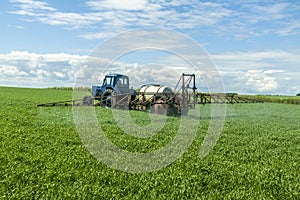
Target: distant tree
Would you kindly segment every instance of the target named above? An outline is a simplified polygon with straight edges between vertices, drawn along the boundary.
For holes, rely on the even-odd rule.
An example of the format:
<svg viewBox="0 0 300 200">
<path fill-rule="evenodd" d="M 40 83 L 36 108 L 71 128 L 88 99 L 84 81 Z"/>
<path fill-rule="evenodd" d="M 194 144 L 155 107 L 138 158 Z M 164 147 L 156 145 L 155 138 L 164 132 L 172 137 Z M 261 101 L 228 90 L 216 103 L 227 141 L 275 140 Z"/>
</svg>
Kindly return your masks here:
<svg viewBox="0 0 300 200">
<path fill-rule="evenodd" d="M 300 96 L 300 93 L 299 93 L 295 96 Z"/>
</svg>

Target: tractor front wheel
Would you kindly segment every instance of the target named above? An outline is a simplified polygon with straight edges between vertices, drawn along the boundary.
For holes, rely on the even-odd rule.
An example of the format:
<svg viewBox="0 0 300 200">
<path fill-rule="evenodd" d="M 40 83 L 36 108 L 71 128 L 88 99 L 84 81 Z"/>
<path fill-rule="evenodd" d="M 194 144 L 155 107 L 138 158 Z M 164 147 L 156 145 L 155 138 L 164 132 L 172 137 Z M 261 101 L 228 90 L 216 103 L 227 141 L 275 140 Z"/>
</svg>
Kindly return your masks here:
<svg viewBox="0 0 300 200">
<path fill-rule="evenodd" d="M 102 97 L 101 100 L 104 107 L 110 108 L 114 107 L 114 106 L 116 103 L 116 94 L 113 90 L 109 89 L 105 90 L 103 94 L 102 93 Z"/>
</svg>

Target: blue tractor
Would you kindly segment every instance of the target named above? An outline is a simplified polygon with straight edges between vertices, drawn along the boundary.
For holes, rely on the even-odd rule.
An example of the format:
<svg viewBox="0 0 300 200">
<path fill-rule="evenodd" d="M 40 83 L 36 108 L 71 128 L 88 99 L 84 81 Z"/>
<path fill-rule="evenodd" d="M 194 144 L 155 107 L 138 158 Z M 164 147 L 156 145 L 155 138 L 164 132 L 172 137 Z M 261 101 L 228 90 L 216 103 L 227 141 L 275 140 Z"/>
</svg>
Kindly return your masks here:
<svg viewBox="0 0 300 200">
<path fill-rule="evenodd" d="M 92 98 L 99 101 L 101 105 L 110 108 L 114 106 L 118 100 L 122 98 L 125 95 L 131 95 L 131 99 L 134 99 L 136 95 L 136 91 L 132 89 L 129 88 L 129 77 L 125 75 L 119 74 L 108 74 L 104 78 L 102 86 L 92 86 Z"/>
</svg>

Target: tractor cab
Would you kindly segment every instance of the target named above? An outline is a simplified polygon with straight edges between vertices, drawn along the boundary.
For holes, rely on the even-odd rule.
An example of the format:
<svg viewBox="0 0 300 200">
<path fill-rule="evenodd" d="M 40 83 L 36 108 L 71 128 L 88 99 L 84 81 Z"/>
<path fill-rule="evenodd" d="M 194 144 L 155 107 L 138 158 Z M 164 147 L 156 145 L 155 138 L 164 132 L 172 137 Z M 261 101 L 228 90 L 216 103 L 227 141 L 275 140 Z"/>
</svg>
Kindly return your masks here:
<svg viewBox="0 0 300 200">
<path fill-rule="evenodd" d="M 128 76 L 124 75 L 117 74 L 113 75 L 107 75 L 104 80 L 102 86 L 111 86 L 112 89 L 113 87 L 117 90 L 119 90 L 120 91 L 115 93 L 119 93 L 122 94 L 124 93 L 128 93 L 129 89 L 129 80 Z"/>
<path fill-rule="evenodd" d="M 129 85 L 129 80 L 128 76 L 120 74 L 109 74 L 105 76 L 102 86 L 92 86 L 92 96 L 97 99 L 101 99 L 102 96 L 105 91 L 109 89 L 110 90 L 114 92 L 116 94 L 122 94 L 130 92 Z"/>
</svg>

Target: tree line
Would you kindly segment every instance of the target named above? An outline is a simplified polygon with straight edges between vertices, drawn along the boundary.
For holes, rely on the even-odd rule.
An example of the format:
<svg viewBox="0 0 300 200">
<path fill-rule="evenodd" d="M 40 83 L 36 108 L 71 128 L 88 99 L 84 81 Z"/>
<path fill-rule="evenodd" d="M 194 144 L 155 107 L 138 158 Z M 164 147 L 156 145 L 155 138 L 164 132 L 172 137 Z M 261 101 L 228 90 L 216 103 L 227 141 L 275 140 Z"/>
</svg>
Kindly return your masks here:
<svg viewBox="0 0 300 200">
<path fill-rule="evenodd" d="M 87 87 L 52 87 L 48 89 L 64 90 L 68 90 L 69 91 L 74 90 L 83 91 L 87 91 L 91 89 Z"/>
<path fill-rule="evenodd" d="M 278 103 L 289 104 L 296 104 L 300 105 L 300 94 L 295 97 L 277 96 L 270 96 L 258 95 L 251 97 L 256 99 L 259 100 L 260 100 L 264 102 Z"/>
</svg>

